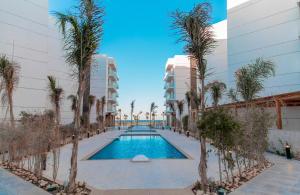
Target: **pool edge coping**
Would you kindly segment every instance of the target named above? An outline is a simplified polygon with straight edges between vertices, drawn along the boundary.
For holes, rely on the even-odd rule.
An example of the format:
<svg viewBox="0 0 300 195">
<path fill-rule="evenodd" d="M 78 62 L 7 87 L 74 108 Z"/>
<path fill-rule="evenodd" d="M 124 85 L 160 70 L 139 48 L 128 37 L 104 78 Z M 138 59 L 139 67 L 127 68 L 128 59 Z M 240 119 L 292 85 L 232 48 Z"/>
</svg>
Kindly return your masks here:
<svg viewBox="0 0 300 195">
<path fill-rule="evenodd" d="M 153 161 L 162 160 L 195 160 L 192 156 L 187 153 L 180 148 L 179 147 L 179 146 L 170 141 L 164 136 L 160 133 L 158 131 L 156 135 L 162 136 L 161 137 L 172 146 L 186 157 L 187 158 L 153 158 L 155 159 L 149 158 L 150 160 L 149 162 Z M 121 133 L 123 132 L 119 132 L 122 134 L 117 135 L 115 138 L 110 138 L 113 140 L 110 140 L 107 144 L 106 142 L 103 146 L 99 147 L 92 152 L 87 155 L 86 155 L 79 161 L 90 161 L 90 159 L 88 159 L 104 148 L 110 144 L 121 136 L 127 134 L 123 134 Z M 108 160 L 127 160 L 131 162 L 132 162 L 131 159 L 133 158 L 125 158 L 123 159 L 94 159 L 91 161 Z M 136 134 L 137 136 L 142 135 L 140 134 Z M 149 133 L 148 135 L 150 135 Z"/>
</svg>

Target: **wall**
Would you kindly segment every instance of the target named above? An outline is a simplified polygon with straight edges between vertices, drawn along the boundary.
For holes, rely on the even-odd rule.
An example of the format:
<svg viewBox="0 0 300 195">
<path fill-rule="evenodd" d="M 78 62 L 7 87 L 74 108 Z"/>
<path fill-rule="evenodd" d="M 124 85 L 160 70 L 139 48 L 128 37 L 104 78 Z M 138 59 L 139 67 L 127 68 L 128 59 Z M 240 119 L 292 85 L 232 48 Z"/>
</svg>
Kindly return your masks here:
<svg viewBox="0 0 300 195">
<path fill-rule="evenodd" d="M 299 18 L 299 8 L 297 4 L 297 0 L 250 0 L 245 3 L 228 10 L 228 58 L 229 70 L 228 74 L 229 82 L 229 86 L 234 86 L 234 72 L 242 66 L 250 63 L 258 57 L 262 57 L 265 59 L 272 60 L 276 66 L 276 76 L 269 79 L 265 82 L 265 90 L 259 95 L 266 96 L 300 90 L 300 61 Z"/>
<path fill-rule="evenodd" d="M 217 39 L 216 46 L 211 54 L 206 57 L 207 61 L 208 71 L 211 75 L 207 77 L 206 82 L 206 84 L 216 80 L 220 82 L 222 82 L 226 84 L 228 83 L 228 74 L 227 53 L 227 39 Z M 210 97 L 209 91 L 206 95 L 206 104 L 209 106 L 213 105 L 212 104 L 212 100 Z M 225 103 L 227 99 L 224 95 L 220 102 L 220 104 Z"/>
<path fill-rule="evenodd" d="M 76 81 L 71 78 L 71 68 L 65 63 L 61 37 L 58 31 L 53 18 L 49 17 L 48 12 L 48 0 L 42 0 L 37 1 L 29 0 L 11 0 L 1 2 L 0 15 L 0 54 L 5 54 L 12 59 L 20 65 L 20 79 L 19 84 L 13 96 L 15 117 L 18 118 L 21 111 L 34 112 L 42 112 L 46 109 L 52 108 L 49 102 L 47 83 L 48 85 L 47 76 L 52 75 L 57 78 L 59 86 L 64 89 L 64 97 L 61 105 L 62 119 L 62 123 L 69 123 L 73 121 L 73 114 L 70 108 L 70 102 L 65 98 L 71 94 L 75 94 L 76 90 Z M 7 107 L 1 107 L 1 119 L 5 118 Z"/>
<path fill-rule="evenodd" d="M 11 60 L 13 54 L 13 60 L 20 65 L 20 81 L 13 98 L 15 116 L 18 116 L 19 112 L 23 110 L 28 111 L 40 111 L 46 108 L 47 95 L 46 88 L 46 81 L 45 79 L 47 74 L 48 60 L 47 62 L 48 54 L 47 38 L 48 36 L 48 4 L 47 0 L 42 0 L 37 3 L 32 1 L 9 0 L 11 1 L 1 1 L 0 18 L 0 54 L 6 54 Z M 6 107 L 1 107 L 1 119 L 5 118 L 6 111 Z"/>
</svg>

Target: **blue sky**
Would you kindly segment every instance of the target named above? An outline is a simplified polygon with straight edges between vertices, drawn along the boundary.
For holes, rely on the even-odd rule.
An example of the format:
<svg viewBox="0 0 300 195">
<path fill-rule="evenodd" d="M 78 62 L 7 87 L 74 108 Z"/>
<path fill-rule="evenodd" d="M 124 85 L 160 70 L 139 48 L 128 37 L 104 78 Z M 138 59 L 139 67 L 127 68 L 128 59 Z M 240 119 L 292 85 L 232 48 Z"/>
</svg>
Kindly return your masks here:
<svg viewBox="0 0 300 195">
<path fill-rule="evenodd" d="M 119 87 L 119 104 L 121 109 L 129 114 L 130 110 L 130 101 L 136 100 L 135 112 L 143 111 L 143 113 L 149 111 L 150 103 L 155 102 L 159 107 L 158 112 L 161 113 L 164 109 L 164 92 L 163 88 L 164 84 L 163 80 L 165 63 L 168 58 L 178 54 L 183 54 L 182 44 L 176 43 L 177 37 L 171 29 L 171 19 L 170 15 L 174 10 L 178 9 L 186 11 L 192 9 L 194 5 L 204 1 L 200 0 L 107 0 L 103 0 L 102 4 L 105 8 L 104 36 L 100 47 L 99 52 L 114 57 L 118 65 L 118 73 L 120 78 Z M 210 0 L 213 7 L 213 23 L 226 19 L 226 0 Z M 70 8 L 76 4 L 77 0 L 49 0 L 49 11 L 64 11 Z"/>
</svg>

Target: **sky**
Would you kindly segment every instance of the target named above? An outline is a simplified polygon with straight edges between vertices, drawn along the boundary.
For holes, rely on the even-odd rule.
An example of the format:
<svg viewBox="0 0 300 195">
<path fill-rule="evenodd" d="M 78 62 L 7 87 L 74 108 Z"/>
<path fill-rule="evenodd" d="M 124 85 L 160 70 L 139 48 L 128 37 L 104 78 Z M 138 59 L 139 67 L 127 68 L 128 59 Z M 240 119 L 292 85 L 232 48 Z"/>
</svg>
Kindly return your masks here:
<svg viewBox="0 0 300 195">
<path fill-rule="evenodd" d="M 177 55 L 183 54 L 183 43 L 177 43 L 178 37 L 171 28 L 172 18 L 170 17 L 171 13 L 177 9 L 184 11 L 188 11 L 192 9 L 194 5 L 204 0 L 102 0 L 101 3 L 105 10 L 104 25 L 104 33 L 98 53 L 107 54 L 115 59 L 118 67 L 119 83 L 119 108 L 121 108 L 123 113 L 130 114 L 130 102 L 135 99 L 135 113 L 141 112 L 149 112 L 151 102 L 155 102 L 158 106 L 159 117 L 164 109 L 164 83 L 163 79 L 165 64 L 168 58 Z M 226 19 L 226 0 L 210 0 L 213 8 L 212 19 L 213 24 Z M 65 11 L 72 8 L 77 2 L 77 0 L 49 0 L 49 14 L 53 11 Z"/>
</svg>

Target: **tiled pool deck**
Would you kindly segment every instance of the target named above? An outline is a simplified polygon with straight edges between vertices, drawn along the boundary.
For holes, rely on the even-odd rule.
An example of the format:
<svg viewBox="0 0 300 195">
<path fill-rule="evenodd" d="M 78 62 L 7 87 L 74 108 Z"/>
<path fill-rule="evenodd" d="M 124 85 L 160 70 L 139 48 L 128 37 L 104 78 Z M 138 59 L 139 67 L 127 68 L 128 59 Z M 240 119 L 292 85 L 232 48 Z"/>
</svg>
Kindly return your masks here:
<svg viewBox="0 0 300 195">
<path fill-rule="evenodd" d="M 80 142 L 78 168 L 78 181 L 86 181 L 93 190 L 93 195 L 192 195 L 193 193 L 186 188 L 192 184 L 198 177 L 197 170 L 199 155 L 199 144 L 196 140 L 168 131 L 159 131 L 158 132 L 192 158 L 183 160 L 153 160 L 148 163 L 133 163 L 128 160 L 106 160 L 94 161 L 82 160 L 87 155 L 97 150 L 121 134 L 121 131 L 113 131 L 103 134 L 95 136 L 89 139 L 85 139 Z M 232 195 L 279 195 L 283 194 L 288 195 L 293 195 L 300 194 L 300 161 L 288 160 L 282 157 L 270 154 L 266 154 L 267 158 L 274 163 L 274 166 L 268 169 L 235 191 Z M 0 195 L 47 195 L 48 193 L 12 174 L 0 168 Z M 65 145 L 61 151 L 61 163 L 58 178 L 61 182 L 65 181 L 68 177 L 71 149 L 71 145 Z M 217 158 L 210 152 L 208 165 L 209 169 L 209 176 L 217 176 Z M 50 168 L 44 173 L 51 176 Z"/>
<path fill-rule="evenodd" d="M 191 158 L 189 159 L 155 159 L 145 163 L 134 163 L 129 160 L 83 160 L 89 155 L 109 143 L 115 138 L 119 136 L 122 132 L 117 130 L 111 131 L 80 141 L 78 157 L 78 181 L 85 181 L 92 187 L 96 189 L 114 190 L 117 189 L 183 189 L 188 187 L 194 183 L 198 177 L 198 166 L 200 155 L 199 143 L 197 140 L 166 130 L 158 130 L 157 132 L 159 133 L 171 143 Z M 61 154 L 60 167 L 58 173 L 58 178 L 62 183 L 68 179 L 70 164 L 71 149 L 73 145 L 69 144 L 61 148 Z M 216 177 L 217 173 L 217 157 L 212 153 L 210 153 L 209 164 L 209 177 Z M 51 177 L 51 166 L 45 173 Z"/>
</svg>

